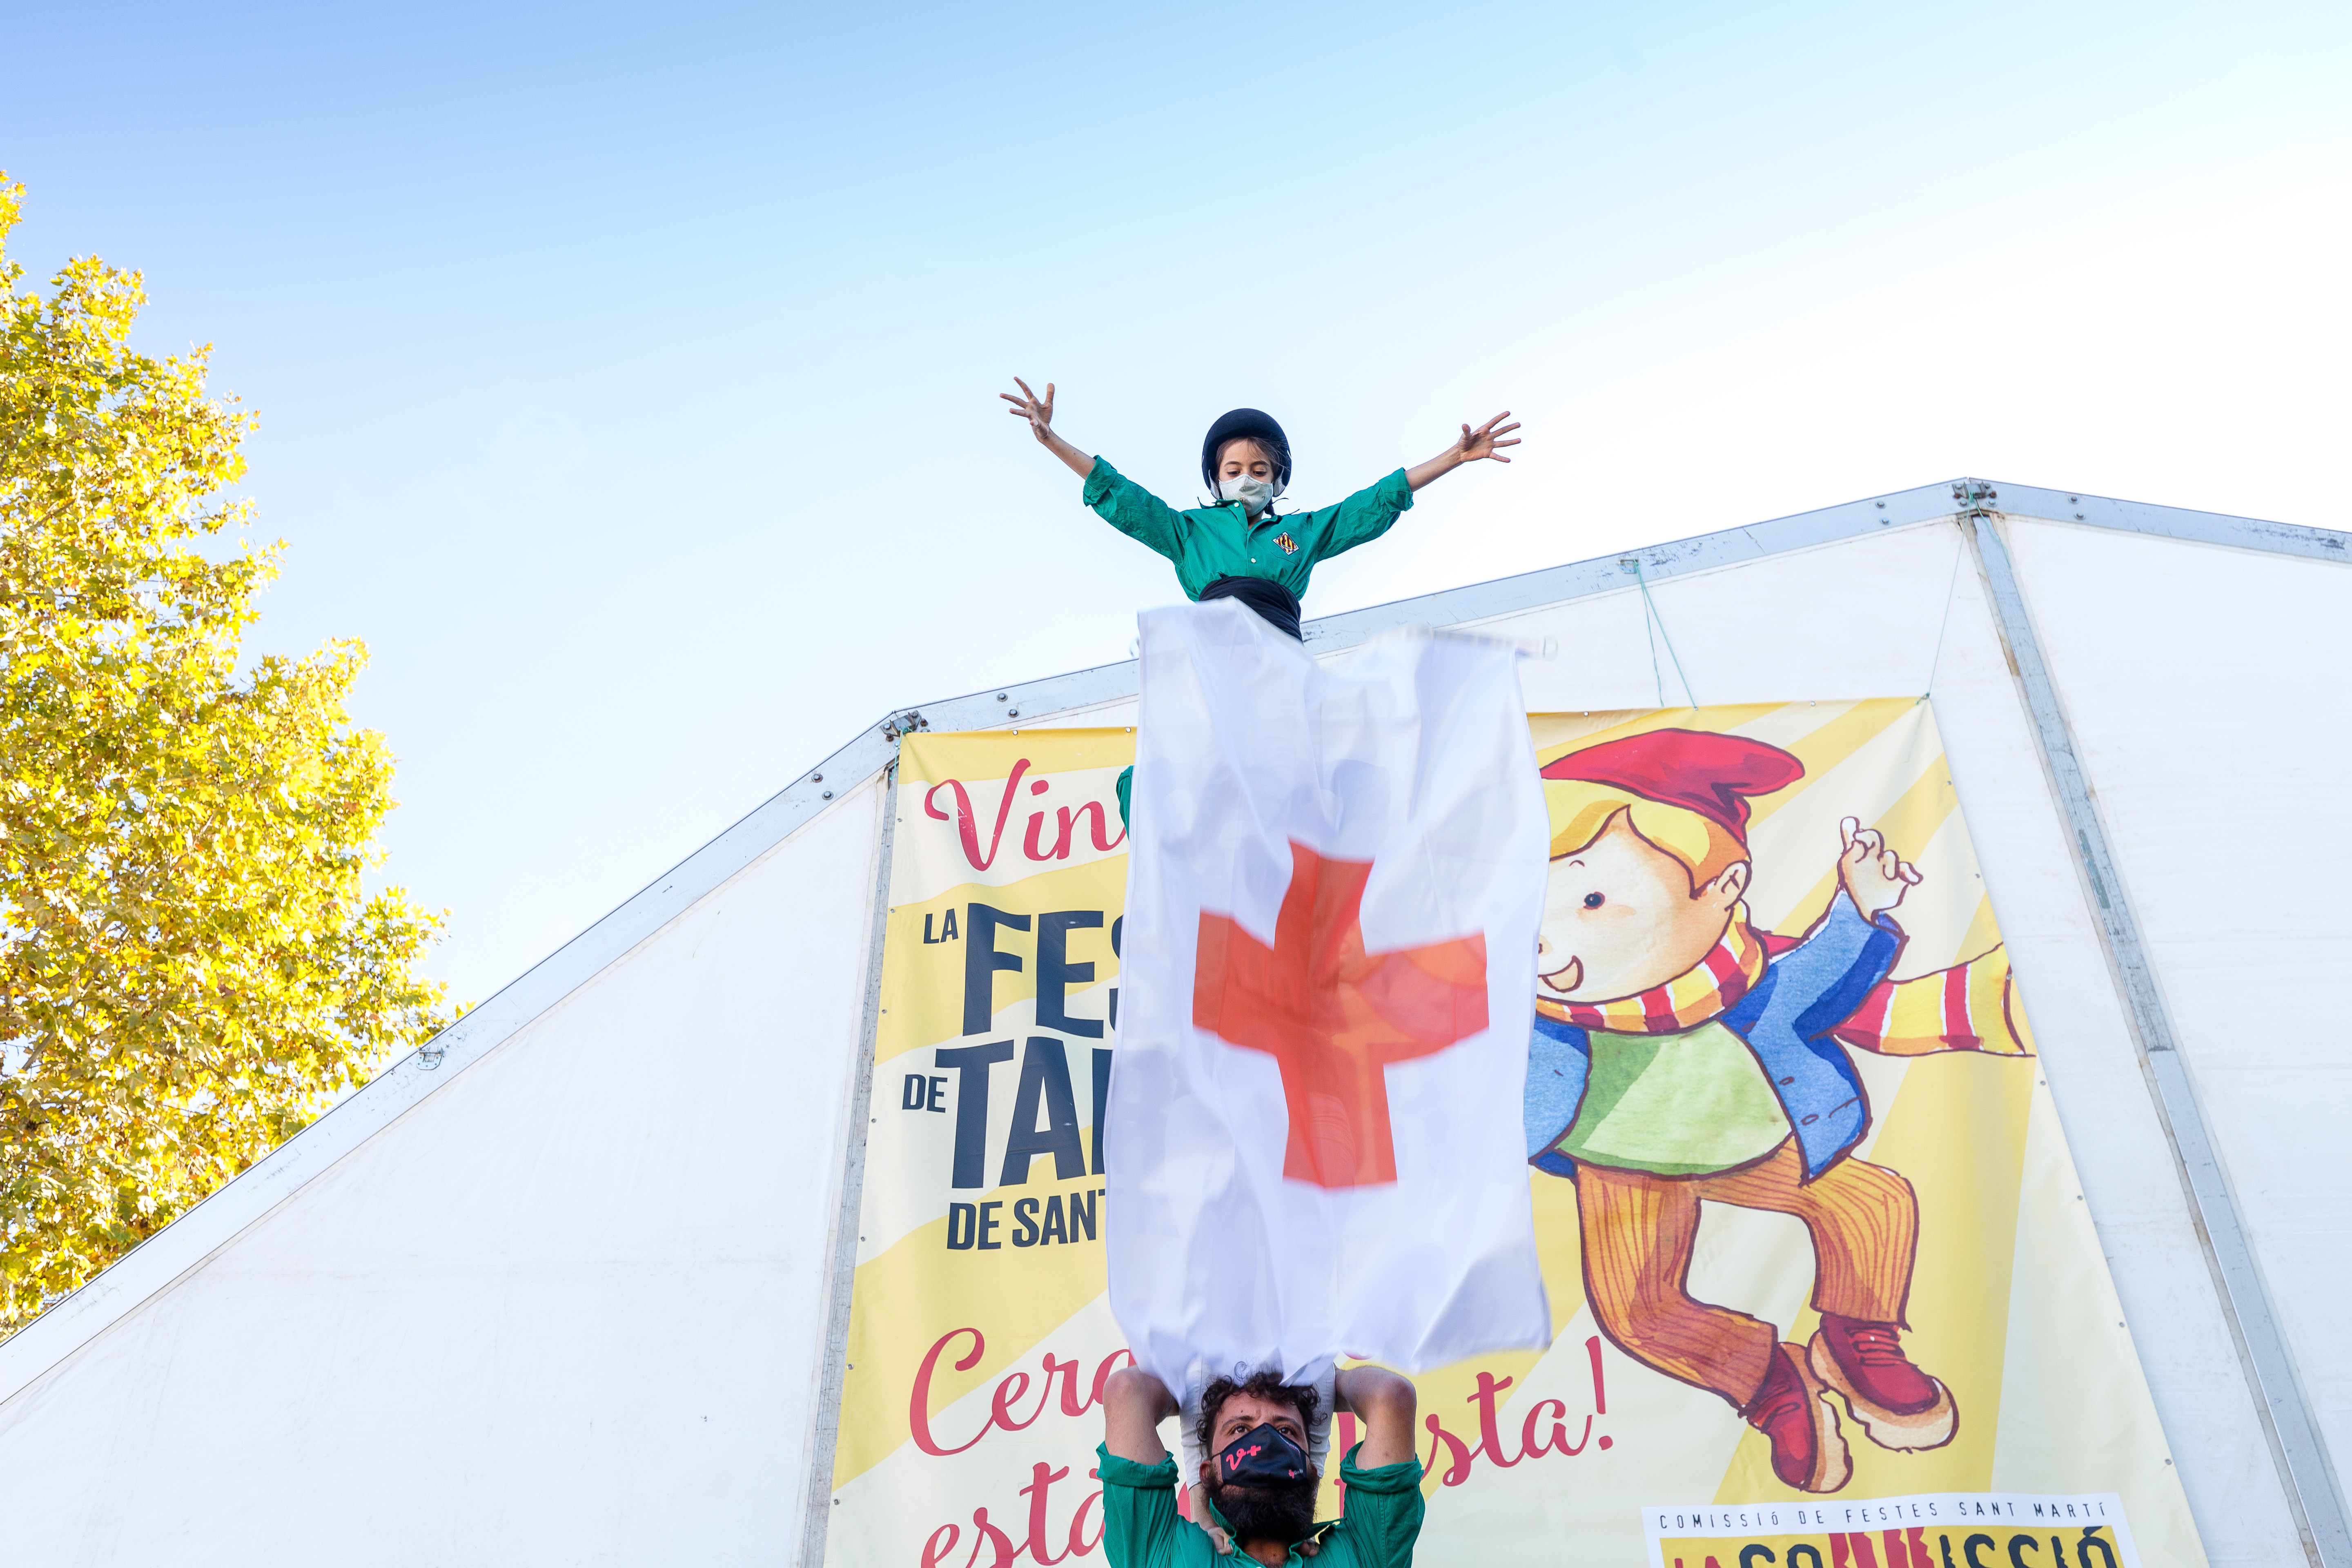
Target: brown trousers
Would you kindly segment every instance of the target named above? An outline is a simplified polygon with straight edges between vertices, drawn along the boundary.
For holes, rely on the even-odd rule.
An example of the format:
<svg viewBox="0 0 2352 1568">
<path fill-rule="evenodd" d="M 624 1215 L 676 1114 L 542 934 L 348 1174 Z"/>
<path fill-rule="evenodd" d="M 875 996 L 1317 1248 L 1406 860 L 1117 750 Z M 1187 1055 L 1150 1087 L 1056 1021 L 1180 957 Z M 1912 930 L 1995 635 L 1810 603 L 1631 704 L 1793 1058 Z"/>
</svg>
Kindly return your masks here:
<svg viewBox="0 0 2352 1568">
<path fill-rule="evenodd" d="M 1801 1181 L 1802 1161 L 1793 1139 L 1754 1164 L 1722 1173 L 1677 1178 L 1580 1163 L 1576 1176 L 1587 1296 L 1603 1332 L 1629 1355 L 1681 1381 L 1713 1391 L 1743 1410 L 1763 1384 L 1780 1333 L 1773 1326 L 1744 1313 L 1693 1300 L 1686 1289 L 1702 1200 L 1798 1216 L 1809 1228 L 1816 1258 L 1815 1310 L 1872 1321 L 1903 1322 L 1918 1232 L 1916 1201 L 1908 1181 L 1892 1171 L 1846 1158 L 1810 1184 Z"/>
</svg>

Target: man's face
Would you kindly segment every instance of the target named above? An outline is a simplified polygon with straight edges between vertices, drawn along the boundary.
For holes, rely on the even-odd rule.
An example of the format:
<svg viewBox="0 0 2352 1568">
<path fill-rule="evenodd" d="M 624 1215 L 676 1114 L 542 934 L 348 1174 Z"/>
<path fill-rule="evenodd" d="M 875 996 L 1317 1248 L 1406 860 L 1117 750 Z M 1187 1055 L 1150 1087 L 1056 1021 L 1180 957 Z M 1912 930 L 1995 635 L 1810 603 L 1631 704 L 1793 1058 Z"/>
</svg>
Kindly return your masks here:
<svg viewBox="0 0 2352 1568">
<path fill-rule="evenodd" d="M 1272 1401 L 1242 1391 L 1230 1395 L 1220 1408 L 1212 1430 L 1209 1454 L 1212 1458 L 1237 1438 L 1263 1425 L 1270 1424 L 1305 1450 L 1308 1446 L 1308 1435 L 1296 1405 L 1286 1401 Z M 1213 1468 L 1204 1468 L 1204 1479 L 1214 1480 Z"/>
<path fill-rule="evenodd" d="M 1319 1484 L 1312 1476 L 1299 1482 L 1276 1485 L 1221 1483 L 1217 1479 L 1216 1454 L 1263 1424 L 1270 1424 L 1306 1451 L 1309 1436 L 1295 1405 L 1235 1392 L 1220 1407 L 1212 1425 L 1209 1453 L 1202 1464 L 1202 1476 L 1218 1510 L 1232 1525 L 1237 1542 L 1273 1541 L 1286 1546 L 1304 1538 L 1312 1530 L 1313 1510 Z"/>
<path fill-rule="evenodd" d="M 1591 1004 L 1630 996 L 1667 982 L 1697 965 L 1726 932 L 1729 917 L 1747 884 L 1748 867 L 1737 863 L 1695 895 L 1684 864 L 1642 838 L 1622 812 L 1591 846 L 1550 862 L 1545 911 L 1538 942 L 1539 994 Z"/>
</svg>

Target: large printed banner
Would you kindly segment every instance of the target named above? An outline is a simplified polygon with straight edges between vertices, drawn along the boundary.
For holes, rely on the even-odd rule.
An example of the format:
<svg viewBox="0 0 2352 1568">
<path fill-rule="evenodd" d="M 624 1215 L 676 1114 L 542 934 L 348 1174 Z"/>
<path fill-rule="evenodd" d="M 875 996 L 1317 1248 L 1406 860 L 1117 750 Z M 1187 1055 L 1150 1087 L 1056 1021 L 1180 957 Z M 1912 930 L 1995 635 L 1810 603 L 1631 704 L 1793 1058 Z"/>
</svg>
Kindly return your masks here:
<svg viewBox="0 0 2352 1568">
<path fill-rule="evenodd" d="M 1549 1561 L 1700 1568 L 2126 1568 L 2204 1561 L 2084 1205 L 1927 703 L 1908 698 L 1530 717 L 1553 832 L 1528 1110 L 1531 1194 L 1556 1341 L 1549 1352 L 1488 1355 L 1417 1376 L 1430 1507 L 1418 1563 Z M 1100 1552 L 1097 1400 L 1108 1373 L 1129 1361 L 1106 1299 L 1101 1115 L 1117 1045 L 1125 842 L 1112 789 L 1134 746 L 1125 729 L 909 735 L 903 746 L 869 1140 L 827 1559 L 841 1568 L 1044 1568 Z M 1757 1415 L 1759 1361 L 1777 1345 L 1807 1372 L 1833 1438 L 1801 1489 L 1780 1479 Z M 1840 1379 L 1824 1342 L 1865 1319 L 1898 1323 L 1901 1352 L 1939 1387 L 1931 1408 L 1893 1414 Z M 1671 860 L 1698 890 L 1660 920 L 1633 891 Z M 1841 931 L 1875 930 L 1876 966 L 1822 967 Z M 1775 997 L 1809 1043 L 1800 1061 L 1770 1032 Z M 1652 984 L 1684 947 L 1706 955 L 1686 973 Z"/>
</svg>

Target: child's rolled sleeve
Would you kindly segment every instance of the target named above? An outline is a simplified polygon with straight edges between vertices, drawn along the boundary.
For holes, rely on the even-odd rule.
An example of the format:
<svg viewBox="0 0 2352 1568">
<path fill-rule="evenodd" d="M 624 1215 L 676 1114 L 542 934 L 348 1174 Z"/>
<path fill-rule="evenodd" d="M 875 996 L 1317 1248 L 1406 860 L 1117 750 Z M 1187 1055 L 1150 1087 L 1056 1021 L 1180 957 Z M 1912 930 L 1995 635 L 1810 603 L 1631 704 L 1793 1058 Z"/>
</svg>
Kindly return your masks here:
<svg viewBox="0 0 2352 1568">
<path fill-rule="evenodd" d="M 1392 525 L 1398 516 L 1413 506 L 1413 496 L 1407 472 L 1400 468 L 1375 484 L 1352 494 L 1330 509 L 1324 546 L 1318 558 L 1328 558 L 1380 537 Z"/>
<path fill-rule="evenodd" d="M 1107 460 L 1097 455 L 1083 487 L 1082 500 L 1115 528 L 1173 562 L 1181 555 L 1180 515 L 1158 498 L 1118 473 Z"/>
</svg>

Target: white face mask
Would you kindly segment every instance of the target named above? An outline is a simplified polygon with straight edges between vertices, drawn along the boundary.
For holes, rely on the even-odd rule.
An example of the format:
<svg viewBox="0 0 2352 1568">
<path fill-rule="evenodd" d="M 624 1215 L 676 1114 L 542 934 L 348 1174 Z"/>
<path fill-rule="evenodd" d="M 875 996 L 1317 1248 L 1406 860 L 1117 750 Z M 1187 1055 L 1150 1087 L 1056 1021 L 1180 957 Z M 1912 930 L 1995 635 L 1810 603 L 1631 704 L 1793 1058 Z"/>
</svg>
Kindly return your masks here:
<svg viewBox="0 0 2352 1568">
<path fill-rule="evenodd" d="M 1253 517 L 1262 513 L 1273 500 L 1281 494 L 1281 488 L 1265 479 L 1245 474 L 1223 479 L 1220 486 L 1222 498 L 1228 501 L 1238 500 L 1243 502 L 1246 512 Z"/>
</svg>

